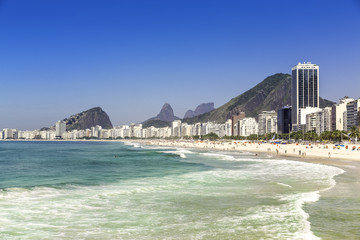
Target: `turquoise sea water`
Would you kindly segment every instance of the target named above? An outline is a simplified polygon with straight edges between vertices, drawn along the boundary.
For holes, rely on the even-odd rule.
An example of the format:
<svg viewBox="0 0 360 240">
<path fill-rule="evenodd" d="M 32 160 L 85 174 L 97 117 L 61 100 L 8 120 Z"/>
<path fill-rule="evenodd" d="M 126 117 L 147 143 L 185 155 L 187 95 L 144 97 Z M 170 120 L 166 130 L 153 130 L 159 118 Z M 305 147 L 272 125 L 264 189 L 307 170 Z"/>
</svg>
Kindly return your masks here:
<svg viewBox="0 0 360 240">
<path fill-rule="evenodd" d="M 320 236 L 327 238 L 326 230 L 333 221 L 323 218 L 326 210 L 331 208 L 335 201 L 330 189 L 338 187 L 335 180 L 343 175 L 344 171 L 336 167 L 254 155 L 250 153 L 208 152 L 196 150 L 151 147 L 128 143 L 108 142 L 0 142 L 0 239 L 316 239 Z M 351 226 L 344 226 L 350 236 L 356 237 L 359 232 Z M 342 239 L 340 235 L 332 234 L 333 239 Z M 357 199 L 354 203 L 350 203 L 350 209 L 357 205 Z M 327 221 L 326 226 L 320 225 Z M 323 198 L 327 193 L 329 198 Z"/>
</svg>

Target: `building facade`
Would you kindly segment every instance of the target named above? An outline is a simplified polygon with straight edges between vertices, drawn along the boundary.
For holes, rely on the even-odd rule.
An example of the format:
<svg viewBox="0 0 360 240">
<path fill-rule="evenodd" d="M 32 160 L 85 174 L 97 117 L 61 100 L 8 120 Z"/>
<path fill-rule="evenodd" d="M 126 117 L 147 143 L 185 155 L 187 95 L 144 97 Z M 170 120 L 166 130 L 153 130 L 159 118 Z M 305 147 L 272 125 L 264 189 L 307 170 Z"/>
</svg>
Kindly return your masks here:
<svg viewBox="0 0 360 240">
<path fill-rule="evenodd" d="M 286 106 L 278 110 L 277 120 L 278 124 L 278 133 L 282 134 L 286 134 L 291 132 L 292 127 L 291 114 L 292 108 L 291 106 Z"/>
<path fill-rule="evenodd" d="M 324 121 L 324 131 L 331 131 L 331 123 L 332 107 L 327 107 L 323 109 Z"/>
<path fill-rule="evenodd" d="M 239 136 L 240 132 L 239 134 L 239 128 L 240 130 L 239 125 L 241 120 L 245 118 L 245 112 L 241 112 L 237 114 L 232 116 L 231 118 L 232 128 L 232 136 Z"/>
<path fill-rule="evenodd" d="M 319 66 L 310 62 L 306 63 L 299 63 L 292 68 L 291 94 L 292 116 L 292 123 L 293 127 L 297 128 L 297 125 L 300 124 L 300 109 L 308 107 L 312 107 L 319 108 Z"/>
<path fill-rule="evenodd" d="M 277 113 L 274 111 L 263 111 L 263 112 L 259 114 L 258 125 L 259 123 L 258 130 L 259 135 L 263 135 L 269 133 L 277 133 Z"/>
<path fill-rule="evenodd" d="M 258 134 L 258 123 L 257 123 L 255 118 L 245 118 L 241 120 L 239 126 L 239 136 L 249 136 L 253 134 Z"/>
<path fill-rule="evenodd" d="M 332 125 L 331 130 L 333 131 L 338 130 L 342 131 L 343 130 L 347 130 L 343 128 L 347 126 L 346 125 L 344 122 L 344 116 L 346 115 L 347 105 L 349 103 L 353 101 L 354 101 L 354 99 L 347 97 L 341 98 L 339 103 L 332 106 L 331 117 L 331 123 Z"/>
<path fill-rule="evenodd" d="M 358 113 L 360 106 L 360 99 L 358 99 L 351 102 L 347 103 L 346 108 L 346 122 L 347 122 L 346 126 L 346 130 L 350 130 L 352 126 L 357 126 L 359 125 L 357 117 L 358 117 Z"/>
<path fill-rule="evenodd" d="M 63 133 L 67 132 L 66 131 L 66 123 L 62 121 L 58 121 L 56 124 L 56 132 L 55 130 L 56 134 L 56 138 L 62 138 Z"/>
<path fill-rule="evenodd" d="M 325 123 L 324 118 L 324 112 L 321 108 L 320 110 L 306 115 L 306 126 L 305 130 L 306 132 L 313 131 L 317 133 L 318 135 L 324 132 L 324 127 Z"/>
</svg>

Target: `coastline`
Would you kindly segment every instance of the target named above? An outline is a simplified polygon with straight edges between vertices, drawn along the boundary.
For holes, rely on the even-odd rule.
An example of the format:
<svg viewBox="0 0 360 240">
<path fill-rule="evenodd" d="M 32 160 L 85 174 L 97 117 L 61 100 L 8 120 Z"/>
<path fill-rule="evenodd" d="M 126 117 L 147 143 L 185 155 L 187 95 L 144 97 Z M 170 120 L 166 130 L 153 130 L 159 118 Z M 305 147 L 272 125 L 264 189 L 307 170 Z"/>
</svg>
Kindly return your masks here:
<svg viewBox="0 0 360 240">
<path fill-rule="evenodd" d="M 334 144 L 284 144 L 262 143 L 240 142 L 235 140 L 231 141 L 210 141 L 166 140 L 159 140 L 155 139 L 149 140 L 143 139 L 145 140 L 119 140 L 122 142 L 135 142 L 147 145 L 157 146 L 172 147 L 189 148 L 201 150 L 229 151 L 248 152 L 265 155 L 280 156 L 303 161 L 330 162 L 334 164 L 334 162 L 339 162 L 344 163 L 344 161 L 353 162 L 360 162 L 360 150 L 352 150 L 353 145 L 357 149 L 360 145 L 350 144 L 347 149 L 346 146 L 337 148 Z"/>
<path fill-rule="evenodd" d="M 337 147 L 333 144 L 314 143 L 308 144 L 298 144 L 294 143 L 288 144 L 260 143 L 254 143 L 246 141 L 230 140 L 224 141 L 178 140 L 156 139 L 114 139 L 110 140 L 96 139 L 84 140 L 80 139 L 72 140 L 66 140 L 22 139 L 6 140 L 2 139 L 0 142 L 17 142 L 15 141 L 34 142 L 134 142 L 147 145 L 169 147 L 176 147 L 203 150 L 217 151 L 238 152 L 248 152 L 263 155 L 270 155 L 274 157 L 285 157 L 294 160 L 298 160 L 307 162 L 322 163 L 335 166 L 350 165 L 360 165 L 360 149 L 360 144 L 349 144 L 342 147 Z M 354 146 L 357 150 L 351 150 Z"/>
</svg>

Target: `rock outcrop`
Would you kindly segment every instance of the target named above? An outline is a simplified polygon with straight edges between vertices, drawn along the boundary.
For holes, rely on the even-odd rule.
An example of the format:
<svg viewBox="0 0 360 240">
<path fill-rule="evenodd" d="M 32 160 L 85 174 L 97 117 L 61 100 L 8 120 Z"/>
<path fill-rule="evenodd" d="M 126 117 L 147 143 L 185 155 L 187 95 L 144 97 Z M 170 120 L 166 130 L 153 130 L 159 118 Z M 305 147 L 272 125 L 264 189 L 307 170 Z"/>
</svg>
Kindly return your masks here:
<svg viewBox="0 0 360 240">
<path fill-rule="evenodd" d="M 215 109 L 214 107 L 214 103 L 212 102 L 208 102 L 210 103 L 203 103 L 197 106 L 195 110 L 196 111 L 190 110 L 189 110 L 185 113 L 184 118 L 189 118 L 197 116 L 211 111 Z"/>
<path fill-rule="evenodd" d="M 66 122 L 66 130 L 70 131 L 73 130 L 89 129 L 94 126 L 98 125 L 105 129 L 109 129 L 113 128 L 113 126 L 108 115 L 100 107 L 96 107 L 71 116 L 70 117 L 62 120 Z"/>
<path fill-rule="evenodd" d="M 168 126 L 170 122 L 180 119 L 181 118 L 176 117 L 170 104 L 166 103 L 165 103 L 162 108 L 158 115 L 155 117 L 151 118 L 147 120 L 142 123 L 144 128 L 151 126 L 160 127 Z"/>
<path fill-rule="evenodd" d="M 158 115 L 152 120 L 159 120 L 167 122 L 175 121 L 173 120 L 179 119 L 179 118 L 175 116 L 172 108 L 170 104 L 166 103 L 165 103 L 162 108 Z"/>
</svg>

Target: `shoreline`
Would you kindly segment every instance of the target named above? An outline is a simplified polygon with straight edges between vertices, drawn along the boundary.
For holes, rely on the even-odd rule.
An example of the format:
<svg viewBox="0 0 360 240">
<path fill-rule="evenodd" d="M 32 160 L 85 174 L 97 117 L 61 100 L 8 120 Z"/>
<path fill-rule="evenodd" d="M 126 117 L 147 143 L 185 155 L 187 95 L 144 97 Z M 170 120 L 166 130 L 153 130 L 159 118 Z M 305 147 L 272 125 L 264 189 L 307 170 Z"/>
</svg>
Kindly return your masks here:
<svg viewBox="0 0 360 240">
<path fill-rule="evenodd" d="M 359 145 L 351 144 L 346 150 L 346 146 L 338 148 L 334 148 L 334 144 L 284 144 L 262 143 L 240 142 L 235 140 L 222 142 L 216 141 L 170 140 L 140 140 L 119 140 L 122 142 L 135 142 L 147 145 L 157 146 L 172 147 L 189 148 L 201 150 L 207 150 L 239 152 L 248 152 L 265 155 L 284 157 L 309 162 L 307 161 L 315 162 L 331 162 L 335 166 L 334 162 L 346 163 L 343 161 L 350 162 L 356 162 L 360 163 L 360 150 L 352 150 L 353 146 L 359 147 Z"/>
<path fill-rule="evenodd" d="M 179 140 L 157 139 L 111 139 L 113 140 L 96 139 L 82 140 L 84 139 L 68 140 L 23 139 L 1 139 L 0 142 L 133 142 L 153 146 L 174 147 L 187 148 L 201 150 L 225 151 L 232 152 L 247 152 L 265 155 L 270 155 L 274 157 L 285 157 L 293 160 L 297 160 L 307 162 L 311 162 L 322 163 L 336 166 L 351 165 L 360 165 L 360 144 L 349 144 L 342 147 L 337 147 L 333 144 L 314 143 L 308 144 L 299 144 L 295 143 L 285 144 L 263 143 L 255 143 L 247 141 L 230 140 L 224 141 Z M 351 149 L 355 146 L 355 150 Z"/>
</svg>

